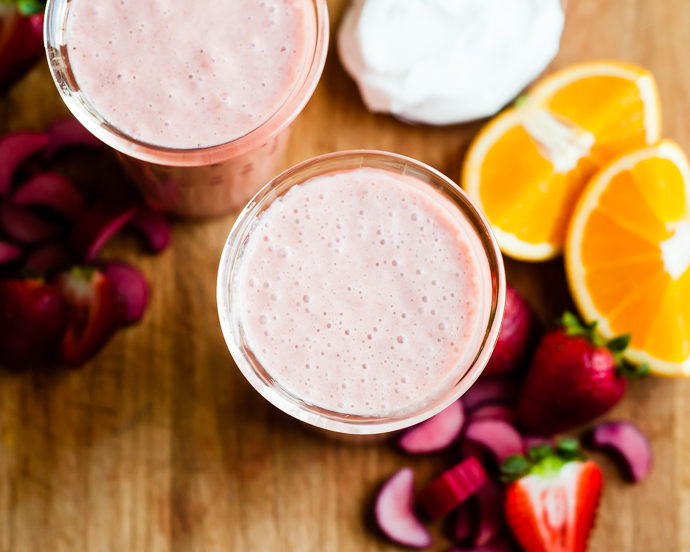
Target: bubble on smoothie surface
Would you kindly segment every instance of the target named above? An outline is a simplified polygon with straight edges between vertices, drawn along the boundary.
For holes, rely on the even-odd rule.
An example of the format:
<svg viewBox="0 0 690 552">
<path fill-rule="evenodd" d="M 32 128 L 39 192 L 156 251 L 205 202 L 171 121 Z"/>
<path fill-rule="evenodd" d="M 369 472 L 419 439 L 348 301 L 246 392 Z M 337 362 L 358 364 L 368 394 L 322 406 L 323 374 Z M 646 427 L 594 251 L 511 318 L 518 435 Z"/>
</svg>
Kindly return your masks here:
<svg viewBox="0 0 690 552">
<path fill-rule="evenodd" d="M 457 373 L 458 366 L 467 366 L 476 353 L 488 318 L 486 301 L 490 292 L 481 288 L 488 266 L 478 239 L 466 218 L 436 191 L 416 179 L 377 169 L 363 168 L 316 177 L 292 188 L 260 215 L 245 246 L 231 293 L 243 298 L 246 309 L 239 314 L 248 345 L 273 378 L 303 400 L 333 410 L 366 416 L 386 415 L 411 410 L 432 399 Z M 264 281 L 270 283 L 268 289 L 256 284 Z"/>
</svg>

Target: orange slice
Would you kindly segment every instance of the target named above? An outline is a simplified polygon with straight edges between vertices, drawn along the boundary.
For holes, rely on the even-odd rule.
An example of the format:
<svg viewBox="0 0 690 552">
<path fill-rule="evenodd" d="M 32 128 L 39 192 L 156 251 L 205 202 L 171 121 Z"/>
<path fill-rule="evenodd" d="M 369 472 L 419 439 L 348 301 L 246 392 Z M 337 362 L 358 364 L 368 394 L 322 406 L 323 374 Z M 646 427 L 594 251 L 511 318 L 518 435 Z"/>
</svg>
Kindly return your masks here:
<svg viewBox="0 0 690 552">
<path fill-rule="evenodd" d="M 578 200 L 567 234 L 565 256 L 567 274 L 571 291 L 582 315 L 588 321 L 597 320 L 600 333 L 607 338 L 626 333 L 633 334 L 628 358 L 635 362 L 647 362 L 656 374 L 690 376 L 690 166 L 684 154 L 674 142 L 664 141 L 656 145 L 636 150 L 618 158 L 595 175 Z"/>
<path fill-rule="evenodd" d="M 534 87 L 518 107 L 507 110 L 486 125 L 471 145 L 463 170 L 462 186 L 484 211 L 492 225 L 504 254 L 523 260 L 544 260 L 561 253 L 572 208 L 586 182 L 602 165 L 628 150 L 657 142 L 660 135 L 660 111 L 657 89 L 651 73 L 627 63 L 611 61 L 595 61 L 571 66 L 552 75 Z"/>
</svg>

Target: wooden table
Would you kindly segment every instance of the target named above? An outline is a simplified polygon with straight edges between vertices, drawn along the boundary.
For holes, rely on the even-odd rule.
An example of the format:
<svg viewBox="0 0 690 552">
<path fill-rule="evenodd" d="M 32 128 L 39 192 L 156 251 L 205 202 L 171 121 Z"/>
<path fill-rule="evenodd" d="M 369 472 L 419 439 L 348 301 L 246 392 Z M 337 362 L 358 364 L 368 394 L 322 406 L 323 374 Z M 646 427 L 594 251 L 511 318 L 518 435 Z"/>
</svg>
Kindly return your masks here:
<svg viewBox="0 0 690 552">
<path fill-rule="evenodd" d="M 67 551 L 342 551 L 397 550 L 374 535 L 366 515 L 375 486 L 396 468 L 413 464 L 421 482 L 450 459 L 407 459 L 385 444 L 353 445 L 332 442 L 309 432 L 271 406 L 252 390 L 235 368 L 221 336 L 215 306 L 215 278 L 220 251 L 234 218 L 230 216 L 203 223 L 179 223 L 174 227 L 173 246 L 157 258 L 141 254 L 134 238 L 120 238 L 105 253 L 130 260 L 141 266 L 153 283 L 152 304 L 142 324 L 119 333 L 96 360 L 78 371 L 56 374 L 0 374 L 0 552 Z M 610 416 L 634 419 L 651 438 L 656 460 L 652 475 L 638 487 L 623 483 L 612 465 L 602 459 L 607 485 L 590 550 L 616 552 L 690 551 L 690 399 L 689 381 L 651 379 L 633 385 L 624 401 Z M 618 58 L 649 66 L 658 79 L 664 113 L 664 134 L 690 150 L 690 74 L 686 60 L 690 45 L 690 2 L 686 0 L 571 0 L 561 52 L 552 67 L 593 58 Z M 389 117 L 371 115 L 362 107 L 354 83 L 345 75 L 332 46 L 324 76 L 311 102 L 295 125 L 285 166 L 322 152 L 361 147 L 395 151 L 421 159 L 457 179 L 466 146 L 480 124 L 438 129 L 408 127 Z M 67 113 L 43 66 L 0 101 L 0 129 L 39 128 Z M 546 321 L 569 303 L 559 260 L 535 266 L 508 262 L 509 281 L 525 293 Z M 346 1 L 329 0 L 333 27 L 338 23 Z M 439 536 L 435 550 L 448 550 L 450 543 Z"/>
</svg>

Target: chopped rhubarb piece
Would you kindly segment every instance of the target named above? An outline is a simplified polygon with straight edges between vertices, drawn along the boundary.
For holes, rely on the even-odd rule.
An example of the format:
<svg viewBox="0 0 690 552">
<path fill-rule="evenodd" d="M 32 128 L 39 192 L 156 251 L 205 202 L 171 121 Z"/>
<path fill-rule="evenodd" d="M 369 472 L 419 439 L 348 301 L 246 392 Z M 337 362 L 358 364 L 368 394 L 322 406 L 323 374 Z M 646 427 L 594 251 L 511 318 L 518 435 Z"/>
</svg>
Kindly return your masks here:
<svg viewBox="0 0 690 552">
<path fill-rule="evenodd" d="M 501 535 L 485 545 L 471 548 L 461 548 L 463 549 L 456 548 L 451 550 L 450 552 L 517 552 L 518 548 L 512 539 L 504 535 Z"/>
<path fill-rule="evenodd" d="M 422 454 L 434 452 L 447 448 L 457 439 L 462 429 L 464 421 L 464 415 L 461 401 L 456 401 L 448 407 L 434 416 L 408 430 L 398 441 L 398 445 L 406 452 L 412 454 Z"/>
<path fill-rule="evenodd" d="M 397 472 L 384 483 L 376 499 L 375 508 L 375 516 L 378 526 L 385 535 L 394 542 L 410 547 L 419 549 L 429 547 L 432 543 L 431 535 L 415 515 L 413 506 L 414 484 L 414 475 L 411 468 L 403 468 Z"/>
<path fill-rule="evenodd" d="M 478 521 L 476 533 L 474 539 L 474 545 L 479 547 L 487 545 L 498 536 L 501 531 L 505 528 L 505 519 L 503 511 L 503 488 L 493 481 L 490 481 L 477 492 L 476 498 L 478 506 Z"/>
<path fill-rule="evenodd" d="M 120 198 L 105 197 L 95 205 L 87 210 L 77 219 L 70 238 L 70 244 L 73 248 L 86 263 L 92 261 L 106 242 L 132 220 L 137 211 L 137 207 L 130 201 Z"/>
<path fill-rule="evenodd" d="M 519 389 L 518 383 L 514 379 L 503 377 L 494 377 L 496 378 L 481 379 L 475 383 L 465 394 L 461 399 L 466 412 L 470 413 L 475 409 L 480 406 L 487 403 L 501 403 L 509 405 L 515 404 L 517 400 Z"/>
<path fill-rule="evenodd" d="M 596 447 L 613 452 L 622 465 L 626 476 L 634 482 L 639 482 L 647 476 L 651 468 L 652 462 L 652 451 L 647 437 L 632 422 L 618 421 L 612 421 L 599 424 L 591 432 L 589 441 Z"/>
<path fill-rule="evenodd" d="M 60 225 L 42 218 L 24 208 L 5 202 L 0 208 L 0 224 L 7 235 L 21 243 L 33 244 L 43 242 L 59 235 L 62 229 Z"/>
<path fill-rule="evenodd" d="M 21 257 L 22 253 L 22 249 L 14 244 L 3 241 L 0 240 L 0 265 L 2 265 L 10 263 Z"/>
<path fill-rule="evenodd" d="M 120 309 L 120 315 L 123 325 L 131 324 L 140 320 L 144 314 L 148 301 L 148 286 L 144 278 L 139 271 L 132 266 L 122 262 L 109 261 L 102 264 L 101 268 L 105 275 L 113 283 L 116 293 L 117 299 Z"/>
<path fill-rule="evenodd" d="M 46 244 L 33 251 L 28 257 L 24 264 L 27 269 L 33 270 L 39 272 L 49 272 L 58 269 L 64 268 L 74 263 L 73 255 L 70 248 L 63 242 Z"/>
<path fill-rule="evenodd" d="M 474 508 L 470 506 L 471 501 L 466 501 L 457 508 L 457 515 L 454 526 L 453 535 L 456 540 L 461 542 L 471 540 L 475 533 L 475 529 Z"/>
<path fill-rule="evenodd" d="M 48 138 L 45 133 L 21 131 L 9 134 L 0 139 L 0 195 L 7 194 L 10 190 L 13 178 L 16 171 L 23 161 L 30 157 L 44 148 L 48 142 Z"/>
<path fill-rule="evenodd" d="M 500 420 L 512 424 L 515 422 L 515 409 L 503 404 L 495 403 L 489 403 L 477 407 L 472 413 L 470 419 L 472 421 L 484 419 Z"/>
<path fill-rule="evenodd" d="M 97 138 L 82 125 L 76 118 L 71 117 L 59 121 L 53 124 L 47 131 L 50 141 L 46 149 L 46 156 L 51 156 L 57 151 L 63 148 L 74 146 L 97 147 L 103 147 L 104 143 Z"/>
<path fill-rule="evenodd" d="M 430 518 L 436 520 L 446 515 L 478 491 L 488 480 L 486 473 L 480 462 L 474 456 L 464 460 L 428 484 L 421 492 L 418 498 L 419 502 Z"/>
<path fill-rule="evenodd" d="M 63 363 L 69 366 L 79 366 L 95 355 L 106 343 L 121 324 L 116 292 L 112 283 L 100 270 L 90 267 L 76 267 L 62 273 L 56 278 L 56 283 L 68 307 L 68 324 L 60 346 L 60 357 Z"/>
<path fill-rule="evenodd" d="M 491 451 L 499 466 L 508 456 L 524 453 L 524 445 L 521 437 L 517 430 L 511 425 L 501 420 L 494 420 L 487 419 L 473 421 L 469 423 L 465 432 L 465 439 L 475 443 L 481 445 Z"/>
<path fill-rule="evenodd" d="M 31 206 L 41 206 L 46 207 L 68 218 L 74 218 L 84 209 L 84 200 L 80 193 L 70 181 L 58 174 L 46 172 L 38 174 L 18 187 L 13 196 L 13 202 L 18 205 Z"/>
<path fill-rule="evenodd" d="M 146 207 L 141 207 L 131 222 L 131 226 L 137 230 L 140 235 L 144 238 L 151 252 L 156 253 L 161 251 L 167 247 L 170 239 L 170 227 L 168 222 L 164 215 L 159 212 Z"/>
</svg>

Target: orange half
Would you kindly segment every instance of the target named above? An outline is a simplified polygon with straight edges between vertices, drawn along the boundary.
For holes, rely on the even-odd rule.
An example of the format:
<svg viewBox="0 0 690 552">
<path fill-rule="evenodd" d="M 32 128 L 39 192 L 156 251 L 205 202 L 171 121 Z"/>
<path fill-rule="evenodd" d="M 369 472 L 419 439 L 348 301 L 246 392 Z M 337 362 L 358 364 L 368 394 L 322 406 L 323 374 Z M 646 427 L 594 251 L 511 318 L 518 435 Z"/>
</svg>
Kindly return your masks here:
<svg viewBox="0 0 690 552">
<path fill-rule="evenodd" d="M 664 141 L 656 145 L 631 152 L 614 161 L 595 175 L 578 200 L 567 234 L 565 256 L 568 279 L 571 291 L 582 315 L 588 321 L 597 320 L 600 333 L 607 338 L 628 333 L 632 335 L 629 359 L 636 362 L 647 362 L 656 374 L 690 377 L 690 166 L 682 150 L 672 141 Z"/>
<path fill-rule="evenodd" d="M 584 185 L 602 165 L 628 150 L 656 142 L 660 135 L 660 111 L 657 89 L 651 74 L 644 69 L 622 62 L 598 61 L 571 66 L 553 74 L 534 87 L 518 107 L 507 110 L 486 125 L 471 145 L 463 170 L 462 185 L 468 193 L 482 208 L 492 225 L 504 254 L 523 260 L 544 260 L 558 255 L 563 247 L 567 225 L 574 205 Z"/>
</svg>

